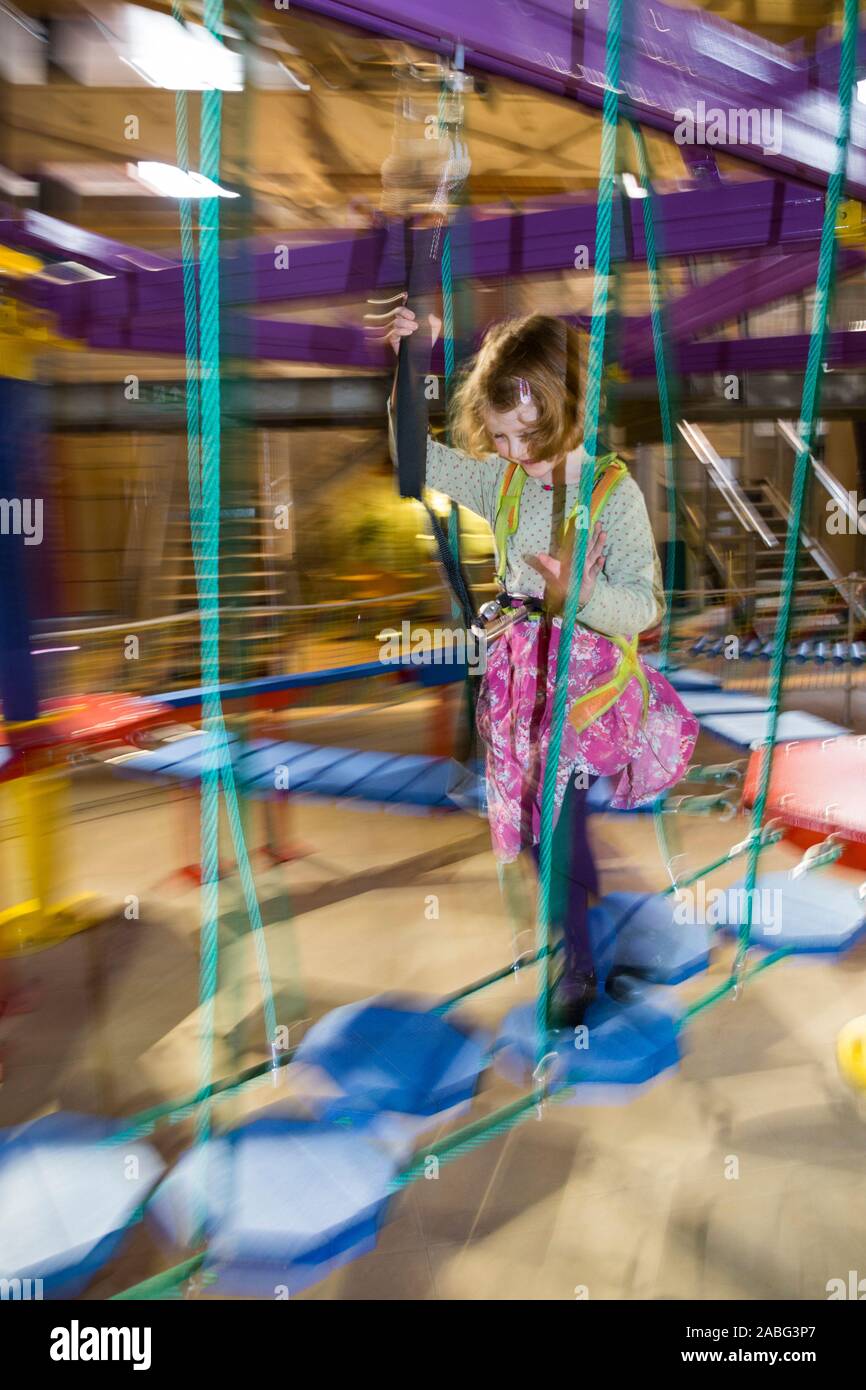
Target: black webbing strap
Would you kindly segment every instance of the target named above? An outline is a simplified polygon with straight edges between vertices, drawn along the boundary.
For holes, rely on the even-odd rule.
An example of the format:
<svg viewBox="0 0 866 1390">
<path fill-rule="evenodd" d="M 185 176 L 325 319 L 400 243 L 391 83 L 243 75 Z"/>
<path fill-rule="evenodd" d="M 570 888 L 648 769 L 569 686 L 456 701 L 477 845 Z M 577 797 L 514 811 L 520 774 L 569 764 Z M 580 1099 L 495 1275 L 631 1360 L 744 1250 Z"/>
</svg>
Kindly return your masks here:
<svg viewBox="0 0 866 1390">
<path fill-rule="evenodd" d="M 395 444 L 398 486 L 401 497 L 421 500 L 428 513 L 441 562 L 467 629 L 474 620 L 476 609 L 466 577 L 452 550 L 446 530 L 423 496 L 425 482 L 429 410 L 424 381 L 431 368 L 431 345 L 426 330 L 420 327 L 417 332 L 401 340 L 398 358 L 395 398 Z M 408 303 L 413 304 L 438 281 L 439 258 L 442 239 L 431 234 L 420 254 L 413 256 L 413 235 L 410 218 L 405 222 L 405 251 L 407 274 Z"/>
</svg>

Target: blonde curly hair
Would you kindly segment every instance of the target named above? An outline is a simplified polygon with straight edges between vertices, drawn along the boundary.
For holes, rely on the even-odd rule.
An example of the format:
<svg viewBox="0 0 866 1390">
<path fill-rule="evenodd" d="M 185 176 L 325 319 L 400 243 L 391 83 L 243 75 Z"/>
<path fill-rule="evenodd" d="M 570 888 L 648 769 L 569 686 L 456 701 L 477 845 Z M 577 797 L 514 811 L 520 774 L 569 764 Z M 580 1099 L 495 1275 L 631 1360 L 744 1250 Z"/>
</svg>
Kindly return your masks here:
<svg viewBox="0 0 866 1390">
<path fill-rule="evenodd" d="M 524 432 L 532 460 L 560 461 L 581 439 L 582 376 L 581 367 L 582 345 L 579 332 L 558 318 L 538 313 L 501 322 L 489 329 L 479 351 L 465 370 L 453 394 L 449 413 L 451 443 L 470 456 L 481 457 L 496 450 L 484 419 L 487 410 L 504 414 L 526 403 L 526 389 L 538 413 L 536 421 Z"/>
</svg>

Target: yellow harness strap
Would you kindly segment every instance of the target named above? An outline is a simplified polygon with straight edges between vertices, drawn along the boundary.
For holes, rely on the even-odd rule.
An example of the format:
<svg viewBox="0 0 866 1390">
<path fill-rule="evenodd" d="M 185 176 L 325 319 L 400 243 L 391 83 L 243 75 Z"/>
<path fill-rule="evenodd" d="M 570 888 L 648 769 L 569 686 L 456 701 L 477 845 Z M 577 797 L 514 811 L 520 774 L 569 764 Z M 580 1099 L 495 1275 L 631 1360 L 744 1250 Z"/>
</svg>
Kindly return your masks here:
<svg viewBox="0 0 866 1390">
<path fill-rule="evenodd" d="M 615 636 L 607 638 L 621 651 L 621 657 L 610 680 L 578 697 L 569 713 L 569 721 L 576 732 L 581 732 L 612 707 L 622 694 L 632 679 L 638 679 L 643 697 L 643 715 L 648 710 L 649 690 L 647 680 L 638 658 L 638 640 L 636 635 L 631 641 Z M 520 499 L 527 475 L 517 463 L 510 463 L 504 472 L 494 530 L 497 555 L 497 577 L 501 586 L 505 584 L 507 538 L 517 531 Z M 597 460 L 595 482 L 591 496 L 588 529 L 592 529 L 615 488 L 628 476 L 628 466 L 613 453 Z M 577 503 L 565 521 L 563 534 L 567 535 L 569 526 L 576 525 L 581 503 Z"/>
<path fill-rule="evenodd" d="M 577 733 L 581 732 L 610 709 L 621 696 L 632 679 L 637 679 L 641 688 L 643 700 L 643 717 L 646 716 L 649 698 L 649 688 L 647 680 L 638 658 L 638 637 L 629 640 L 611 635 L 608 639 L 620 649 L 621 656 L 613 676 L 607 682 L 588 691 L 576 699 L 569 713 L 569 722 Z"/>
<path fill-rule="evenodd" d="M 517 463 L 509 463 L 503 476 L 494 528 L 497 558 L 497 580 L 504 589 L 505 583 L 508 537 L 516 532 L 518 526 L 520 500 L 527 475 Z M 593 526 L 613 491 L 628 475 L 628 466 L 613 453 L 598 459 L 596 466 L 594 487 L 591 495 L 589 525 Z M 581 504 L 577 502 L 564 522 L 564 535 L 567 535 L 569 526 L 576 523 Z"/>
</svg>

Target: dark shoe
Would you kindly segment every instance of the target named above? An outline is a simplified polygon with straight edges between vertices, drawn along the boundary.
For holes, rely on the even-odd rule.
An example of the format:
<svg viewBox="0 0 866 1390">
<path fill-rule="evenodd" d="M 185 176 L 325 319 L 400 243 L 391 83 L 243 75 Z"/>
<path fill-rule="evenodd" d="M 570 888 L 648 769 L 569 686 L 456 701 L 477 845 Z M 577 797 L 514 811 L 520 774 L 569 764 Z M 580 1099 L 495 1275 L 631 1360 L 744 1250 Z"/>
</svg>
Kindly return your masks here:
<svg viewBox="0 0 866 1390">
<path fill-rule="evenodd" d="M 605 982 L 605 990 L 610 997 L 618 1002 L 626 1002 L 634 1000 L 638 995 L 642 981 L 632 972 L 622 967 L 615 967 L 608 975 Z"/>
<path fill-rule="evenodd" d="M 554 986 L 551 1000 L 550 1017 L 552 1026 L 556 1028 L 573 1028 L 579 1026 L 583 1021 L 585 1013 L 597 996 L 597 977 L 593 971 L 566 970 L 560 976 Z"/>
</svg>

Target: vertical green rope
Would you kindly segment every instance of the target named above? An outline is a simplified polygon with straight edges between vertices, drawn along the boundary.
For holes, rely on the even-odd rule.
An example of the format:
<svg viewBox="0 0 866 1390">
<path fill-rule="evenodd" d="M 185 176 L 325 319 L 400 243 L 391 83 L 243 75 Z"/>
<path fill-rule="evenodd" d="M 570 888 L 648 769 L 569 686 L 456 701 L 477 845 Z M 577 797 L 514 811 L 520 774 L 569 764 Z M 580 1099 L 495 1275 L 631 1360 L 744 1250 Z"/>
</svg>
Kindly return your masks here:
<svg viewBox="0 0 866 1390">
<path fill-rule="evenodd" d="M 834 281 L 837 211 L 844 185 L 850 132 L 857 39 L 858 0 L 844 0 L 844 8 L 838 91 L 839 123 L 836 138 L 836 162 L 828 182 L 820 247 L 816 291 L 800 415 L 800 448 L 795 463 L 783 566 L 781 601 L 776 626 L 771 667 L 768 731 L 762 748 L 758 788 L 754 803 L 746 880 L 746 911 L 739 935 L 733 975 L 739 977 L 750 944 L 753 908 L 753 894 L 761 849 L 760 834 L 768 797 L 796 579 L 802 518 L 810 472 L 810 452 L 820 397 L 821 372 L 828 321 L 829 303 Z"/>
<path fill-rule="evenodd" d="M 451 228 L 447 223 L 443 230 L 441 277 L 443 312 L 444 388 L 446 412 L 456 365 L 456 343 Z M 475 693 L 473 681 L 468 669 L 468 654 L 467 650 L 467 674 L 464 686 L 466 726 L 468 730 L 469 762 L 474 761 Z M 455 562 L 459 567 L 461 559 L 459 504 L 452 501 L 448 517 L 448 540 Z M 447 83 L 440 83 L 438 109 L 438 131 L 441 138 L 447 129 Z M 462 616 L 461 609 L 452 593 L 451 600 L 452 619 L 459 620 Z M 446 439 L 450 444 L 450 433 L 446 433 Z"/>
<path fill-rule="evenodd" d="M 446 224 L 443 230 L 441 277 L 443 304 L 443 337 L 445 402 L 447 406 L 455 365 L 454 317 L 450 227 Z M 456 561 L 459 565 L 460 555 L 459 509 L 457 504 L 452 502 L 448 518 L 448 540 Z M 440 86 L 438 109 L 438 131 L 441 139 L 447 130 L 447 85 L 444 81 Z M 459 618 L 460 610 L 452 595 L 452 617 Z"/>
<path fill-rule="evenodd" d="M 219 198 L 202 198 L 199 214 L 201 322 L 202 568 L 199 573 L 199 596 L 201 616 L 202 718 L 205 739 L 201 793 L 202 917 L 200 1061 L 203 1085 L 211 1081 L 214 1043 L 214 1016 L 218 959 L 219 878 L 218 832 L 221 743 L 219 612 L 218 587 L 220 491 L 220 375 Z M 222 93 L 212 90 L 203 92 L 201 111 L 201 171 L 203 176 L 218 182 L 221 144 Z M 196 1118 L 196 1140 L 203 1144 L 210 1136 L 212 1100 L 210 1094 L 203 1099 Z M 220 0 L 205 0 L 205 25 L 213 33 L 222 15 Z"/>
<path fill-rule="evenodd" d="M 185 318 L 187 451 L 191 536 L 201 624 L 202 721 L 204 736 L 201 783 L 201 833 L 200 1067 L 201 1083 L 195 1118 L 195 1143 L 205 1145 L 211 1132 L 215 1002 L 218 985 L 219 938 L 219 814 L 220 784 L 225 788 L 227 809 L 248 913 L 252 925 L 268 1041 L 272 1050 L 276 1039 L 276 1021 L 263 925 L 243 832 L 220 695 L 219 552 L 221 432 L 219 242 L 220 226 L 219 197 L 201 201 L 199 216 L 200 269 L 197 302 L 191 201 L 179 200 Z M 202 173 L 218 183 L 221 151 L 222 95 L 218 90 L 203 93 L 200 140 Z M 189 170 L 188 98 L 184 91 L 176 95 L 176 130 L 179 165 Z M 209 0 L 205 12 L 205 25 L 218 40 L 222 17 L 221 0 Z M 206 1220 L 201 1199 L 196 1214 L 197 1236 L 202 1239 Z M 173 16 L 182 22 L 182 8 L 175 2 Z"/>
<path fill-rule="evenodd" d="M 276 1039 L 276 1019 L 264 928 L 242 825 L 234 775 L 218 688 L 220 670 L 218 605 L 220 426 L 219 360 L 219 198 L 206 200 L 216 211 L 206 225 L 202 219 L 202 245 L 208 244 L 210 266 L 206 290 L 204 266 L 201 275 L 202 315 L 209 325 L 210 362 L 205 366 L 204 350 L 199 348 L 199 322 L 191 199 L 180 199 L 180 216 L 185 322 L 187 453 L 191 536 L 199 602 L 203 614 L 202 682 L 205 687 L 202 714 L 206 732 L 202 782 L 202 832 L 203 926 L 201 989 L 205 1031 L 213 1028 L 213 996 L 216 991 L 218 946 L 211 917 L 218 913 L 219 885 L 203 889 L 212 871 L 218 877 L 218 810 L 220 781 L 225 789 L 227 811 L 246 907 L 251 924 L 261 990 L 267 1040 L 272 1050 Z M 221 101 L 202 108 L 202 165 L 212 165 L 214 182 L 219 178 Z M 199 413 L 205 410 L 204 380 L 212 382 L 208 402 L 210 438 L 208 475 L 217 481 L 206 519 L 203 502 L 204 453 Z M 176 135 L 179 167 L 189 171 L 188 94 L 182 90 L 176 94 Z M 202 1094 L 210 1081 L 212 1038 L 203 1061 Z M 222 15 L 221 6 L 217 6 L 211 30 L 218 39 Z M 172 16 L 180 23 L 183 19 L 182 6 L 175 0 Z M 211 148 L 205 154 L 204 139 L 207 123 Z"/>
<path fill-rule="evenodd" d="M 669 386 L 669 359 L 665 343 L 660 270 L 655 234 L 654 197 L 644 136 L 638 122 L 629 122 L 637 157 L 640 185 L 646 196 L 642 199 L 647 263 L 651 326 L 665 465 L 666 507 L 668 522 L 668 546 L 664 574 L 665 604 L 660 646 L 660 671 L 668 672 L 675 576 L 676 510 L 677 505 L 674 431 Z M 671 864 L 672 858 L 664 817 L 666 813 L 662 804 L 653 807 L 654 826 L 658 845 L 674 888 L 677 883 Z"/>
<path fill-rule="evenodd" d="M 584 445 L 588 459 L 581 475 L 578 517 L 589 517 L 595 460 L 598 450 L 601 383 L 603 370 L 609 278 L 611 262 L 611 236 L 619 104 L 620 55 L 623 0 L 610 0 L 606 41 L 606 67 L 595 243 L 595 271 L 584 424 Z M 576 547 L 561 626 L 549 745 L 543 783 L 539 838 L 539 903 L 536 944 L 540 964 L 536 1011 L 537 1063 L 541 1063 L 547 1051 L 550 990 L 550 926 L 553 830 L 556 788 L 567 703 L 568 668 L 589 536 L 588 525 L 578 526 Z"/>
<path fill-rule="evenodd" d="M 653 205 L 655 194 L 651 183 L 645 141 L 642 130 L 636 122 L 629 122 L 637 156 L 640 185 L 646 196 L 642 199 L 648 275 L 651 326 L 658 393 L 665 464 L 666 496 L 668 519 L 668 547 L 664 577 L 666 604 L 660 644 L 662 672 L 667 670 L 672 627 L 672 602 L 675 584 L 676 500 L 675 448 L 669 385 L 669 364 L 664 334 L 660 269 L 656 244 Z"/>
</svg>

